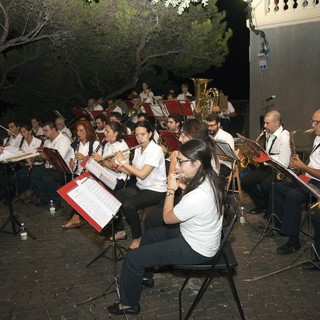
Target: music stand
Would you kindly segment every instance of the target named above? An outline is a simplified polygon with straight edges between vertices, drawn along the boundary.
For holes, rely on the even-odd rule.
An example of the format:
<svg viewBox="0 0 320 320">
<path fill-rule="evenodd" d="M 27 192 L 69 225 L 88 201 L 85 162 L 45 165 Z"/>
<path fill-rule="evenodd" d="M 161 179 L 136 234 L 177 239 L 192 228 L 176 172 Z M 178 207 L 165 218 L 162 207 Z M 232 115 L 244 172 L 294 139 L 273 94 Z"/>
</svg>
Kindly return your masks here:
<svg viewBox="0 0 320 320">
<path fill-rule="evenodd" d="M 165 144 L 168 148 L 170 152 L 177 150 L 178 150 L 181 144 L 182 143 L 178 140 L 177 135 L 176 133 L 164 130 L 160 130 L 159 132 Z"/>
<path fill-rule="evenodd" d="M 136 147 L 134 146 L 138 145 L 138 143 L 134 134 L 127 134 L 124 139 L 127 144 L 130 147 L 128 148 Z"/>
<path fill-rule="evenodd" d="M 3 170 L 3 174 L 6 187 L 7 196 L 8 198 L 9 214 L 7 218 L 5 220 L 0 227 L 0 231 L 3 231 L 6 226 L 11 222 L 12 229 L 11 233 L 15 235 L 19 232 L 21 225 L 20 221 L 18 219 L 15 215 L 13 209 L 12 197 L 11 195 L 10 188 L 7 171 L 7 164 L 10 164 L 8 163 L 0 162 L 1 169 Z M 34 240 L 37 238 L 26 228 L 25 229 L 26 231 L 29 236 Z M 17 231 L 16 226 L 18 226 L 18 230 Z"/>
<path fill-rule="evenodd" d="M 95 228 L 99 232 L 112 220 L 112 239 L 111 244 L 107 249 L 112 249 L 113 272 L 114 280 L 107 288 L 106 292 L 89 299 L 78 304 L 81 305 L 106 295 L 112 292 L 116 291 L 119 298 L 119 292 L 116 266 L 117 260 L 117 254 L 116 250 L 118 247 L 114 235 L 113 220 L 119 210 L 121 203 L 101 184 L 97 181 L 87 172 L 85 172 L 58 190 L 58 193 Z M 109 291 L 114 284 L 115 286 L 115 290 Z"/>
</svg>

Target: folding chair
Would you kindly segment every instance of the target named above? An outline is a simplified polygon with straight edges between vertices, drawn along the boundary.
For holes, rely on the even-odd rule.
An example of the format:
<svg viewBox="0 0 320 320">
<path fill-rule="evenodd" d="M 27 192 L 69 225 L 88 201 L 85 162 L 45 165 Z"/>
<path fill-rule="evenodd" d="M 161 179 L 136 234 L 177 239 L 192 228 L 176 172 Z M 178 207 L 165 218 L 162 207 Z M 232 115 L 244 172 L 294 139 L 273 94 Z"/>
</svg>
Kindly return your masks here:
<svg viewBox="0 0 320 320">
<path fill-rule="evenodd" d="M 222 237 L 219 249 L 217 253 L 213 258 L 213 259 L 206 264 L 196 265 L 174 265 L 173 268 L 177 270 L 184 270 L 186 278 L 179 291 L 179 319 L 182 320 L 182 294 L 193 272 L 204 272 L 205 276 L 204 280 L 193 302 L 184 319 L 189 319 L 207 289 L 213 278 L 215 271 L 227 271 L 227 275 L 230 288 L 232 292 L 238 308 L 242 320 L 245 319 L 244 313 L 240 301 L 233 278 L 233 272 L 237 265 L 238 264 L 228 239 L 230 235 L 238 215 L 240 215 L 240 209 L 239 204 L 234 195 L 228 195 L 227 198 L 224 210 L 224 217 L 227 224 L 226 231 L 222 233 Z"/>
</svg>

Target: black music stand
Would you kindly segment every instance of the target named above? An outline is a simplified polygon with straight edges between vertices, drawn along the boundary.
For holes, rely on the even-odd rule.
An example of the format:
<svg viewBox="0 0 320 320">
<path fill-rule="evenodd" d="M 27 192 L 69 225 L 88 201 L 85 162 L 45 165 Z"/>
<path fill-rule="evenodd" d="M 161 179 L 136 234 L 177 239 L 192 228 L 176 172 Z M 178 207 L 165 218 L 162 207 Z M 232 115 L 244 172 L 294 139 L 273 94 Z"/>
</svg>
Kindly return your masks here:
<svg viewBox="0 0 320 320">
<path fill-rule="evenodd" d="M 11 221 L 12 231 L 13 232 L 8 232 L 15 235 L 18 234 L 21 226 L 20 222 L 14 213 L 13 208 L 12 198 L 8 179 L 7 168 L 7 163 L 1 163 L 0 161 L 1 170 L 2 168 L 7 193 L 9 210 L 9 214 L 7 218 L 5 220 L 0 227 L 0 231 L 4 231 L 4 229 Z M 33 240 L 37 239 L 36 238 L 26 227 L 25 229 L 26 231 Z M 16 229 L 16 226 L 18 226 L 18 229 Z"/>
</svg>

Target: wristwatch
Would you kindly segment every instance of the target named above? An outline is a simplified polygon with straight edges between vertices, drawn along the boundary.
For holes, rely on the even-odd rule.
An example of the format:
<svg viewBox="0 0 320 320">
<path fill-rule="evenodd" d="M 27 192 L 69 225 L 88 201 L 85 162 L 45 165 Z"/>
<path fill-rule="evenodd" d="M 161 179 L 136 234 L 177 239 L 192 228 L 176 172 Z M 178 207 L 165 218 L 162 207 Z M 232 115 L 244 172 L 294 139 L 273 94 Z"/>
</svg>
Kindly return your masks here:
<svg viewBox="0 0 320 320">
<path fill-rule="evenodd" d="M 174 195 L 174 193 L 167 191 L 166 196 Z"/>
</svg>

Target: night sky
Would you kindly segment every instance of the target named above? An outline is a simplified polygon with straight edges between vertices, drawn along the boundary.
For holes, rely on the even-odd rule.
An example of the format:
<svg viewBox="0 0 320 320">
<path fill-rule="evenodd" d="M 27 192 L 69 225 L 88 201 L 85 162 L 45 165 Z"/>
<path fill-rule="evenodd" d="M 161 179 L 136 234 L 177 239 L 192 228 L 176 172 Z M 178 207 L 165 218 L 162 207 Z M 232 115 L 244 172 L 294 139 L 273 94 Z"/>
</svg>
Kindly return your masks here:
<svg viewBox="0 0 320 320">
<path fill-rule="evenodd" d="M 229 100 L 242 99 L 248 99 L 249 95 L 249 30 L 246 26 L 246 12 L 245 14 L 246 3 L 242 0 L 218 0 L 217 5 L 220 10 L 226 11 L 226 21 L 233 32 L 233 36 L 229 42 L 229 54 L 224 64 L 221 68 L 213 68 L 204 75 L 210 78 L 213 78 L 213 83 L 212 81 L 209 86 L 213 86 L 223 90 L 224 93 L 229 96 Z"/>
</svg>

